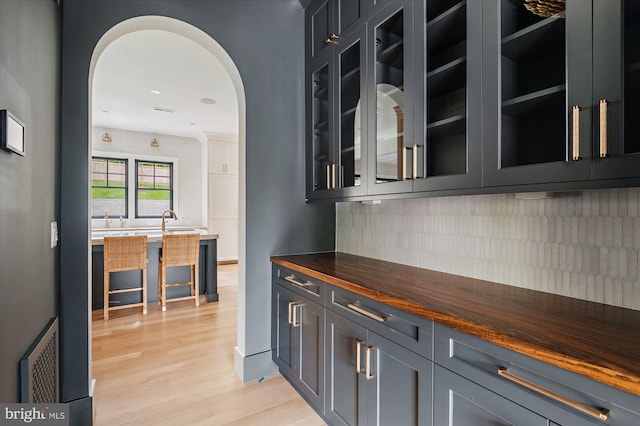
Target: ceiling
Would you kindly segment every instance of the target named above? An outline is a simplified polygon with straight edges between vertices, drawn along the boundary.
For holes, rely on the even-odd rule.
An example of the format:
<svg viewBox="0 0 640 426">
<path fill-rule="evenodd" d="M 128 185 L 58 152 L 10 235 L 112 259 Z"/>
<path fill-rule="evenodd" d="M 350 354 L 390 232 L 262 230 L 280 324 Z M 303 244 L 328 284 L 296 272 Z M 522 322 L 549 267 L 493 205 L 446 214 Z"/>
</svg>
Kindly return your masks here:
<svg viewBox="0 0 640 426">
<path fill-rule="evenodd" d="M 238 135 L 238 106 L 236 93 L 230 77 L 221 63 L 205 48 L 189 39 L 177 34 L 160 30 L 143 30 L 126 34 L 109 44 L 99 58 L 94 73 L 92 97 L 92 120 L 94 126 L 106 127 L 151 133 L 193 137 L 203 140 L 205 132 Z"/>
</svg>

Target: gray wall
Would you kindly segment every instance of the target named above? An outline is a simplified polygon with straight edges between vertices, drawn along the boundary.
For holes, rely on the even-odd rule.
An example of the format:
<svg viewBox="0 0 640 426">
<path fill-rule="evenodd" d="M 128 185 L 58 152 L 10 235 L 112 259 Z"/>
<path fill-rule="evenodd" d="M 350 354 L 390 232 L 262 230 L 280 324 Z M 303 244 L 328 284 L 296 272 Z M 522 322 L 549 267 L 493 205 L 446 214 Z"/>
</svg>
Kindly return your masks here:
<svg viewBox="0 0 640 426">
<path fill-rule="evenodd" d="M 522 287 L 623 307 L 640 310 L 640 188 L 629 188 L 550 194 L 549 198 L 534 200 L 515 199 L 514 194 L 487 195 L 384 201 L 379 205 L 363 205 L 359 203 L 339 203 L 337 207 L 337 250 L 345 252 Z"/>
<path fill-rule="evenodd" d="M 58 249 L 50 248 L 49 234 L 50 222 L 57 220 L 58 214 L 57 196 L 59 185 L 57 181 L 59 166 L 59 85 L 60 29 L 58 8 L 52 0 L 1 0 L 0 5 L 0 109 L 7 109 L 16 115 L 25 125 L 26 156 L 22 157 L 0 150 L 0 402 L 17 402 L 19 398 L 18 362 L 52 317 L 57 316 L 58 272 Z"/>
<path fill-rule="evenodd" d="M 158 15 L 179 19 L 202 29 L 220 44 L 232 58 L 241 75 L 246 95 L 246 290 L 245 308 L 247 315 L 243 332 L 245 338 L 244 355 L 248 357 L 270 351 L 270 267 L 268 259 L 271 254 L 330 250 L 334 248 L 335 222 L 335 205 L 304 205 L 304 122 L 304 50 L 303 11 L 298 0 L 169 0 L 159 1 L 137 0 L 65 0 L 63 18 L 62 124 L 62 182 L 61 215 L 64 234 L 61 256 L 61 306 L 63 341 L 63 399 L 68 400 L 87 396 L 89 352 L 86 336 L 88 331 L 87 274 L 88 211 L 87 189 L 88 127 L 87 95 L 89 66 L 93 49 L 101 36 L 118 22 L 135 16 Z"/>
</svg>

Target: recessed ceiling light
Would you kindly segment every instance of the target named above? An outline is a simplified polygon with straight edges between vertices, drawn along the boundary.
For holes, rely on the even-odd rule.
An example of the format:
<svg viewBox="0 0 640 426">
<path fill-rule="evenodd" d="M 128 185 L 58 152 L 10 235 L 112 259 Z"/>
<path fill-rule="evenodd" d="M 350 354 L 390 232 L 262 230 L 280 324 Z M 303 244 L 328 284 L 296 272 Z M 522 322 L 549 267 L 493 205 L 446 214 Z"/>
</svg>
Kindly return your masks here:
<svg viewBox="0 0 640 426">
<path fill-rule="evenodd" d="M 151 89 L 150 92 L 151 93 L 155 95 L 157 95 L 161 93 L 159 90 L 155 89 Z"/>
<path fill-rule="evenodd" d="M 216 100 L 212 98 L 205 97 L 200 99 L 200 102 L 206 104 L 215 104 L 216 102 Z"/>
<path fill-rule="evenodd" d="M 102 110 L 103 113 L 109 113 L 109 111 L 107 110 Z"/>
<path fill-rule="evenodd" d="M 169 113 L 173 113 L 176 111 L 173 109 L 167 108 L 154 106 L 153 109 L 156 111 Z"/>
</svg>

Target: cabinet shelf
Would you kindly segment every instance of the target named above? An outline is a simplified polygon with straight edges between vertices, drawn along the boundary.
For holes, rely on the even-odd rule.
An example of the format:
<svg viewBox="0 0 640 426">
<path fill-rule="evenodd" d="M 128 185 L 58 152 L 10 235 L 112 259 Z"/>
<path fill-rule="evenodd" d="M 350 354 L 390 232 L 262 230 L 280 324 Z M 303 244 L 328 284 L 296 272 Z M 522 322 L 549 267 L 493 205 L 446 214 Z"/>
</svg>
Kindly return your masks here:
<svg viewBox="0 0 640 426">
<path fill-rule="evenodd" d="M 327 87 L 323 87 L 315 89 L 313 94 L 315 99 L 321 99 L 326 100 L 329 91 Z"/>
<path fill-rule="evenodd" d="M 426 129 L 429 137 L 443 137 L 449 135 L 465 133 L 466 115 L 456 115 L 427 124 Z"/>
<path fill-rule="evenodd" d="M 425 74 L 427 78 L 428 93 L 430 97 L 437 96 L 445 92 L 464 86 L 466 83 L 466 56 L 456 59 Z"/>
<path fill-rule="evenodd" d="M 562 84 L 534 92 L 504 101 L 502 104 L 502 113 L 512 116 L 520 116 L 529 112 L 540 104 L 547 101 L 551 97 L 563 95 L 566 89 L 566 85 Z"/>
<path fill-rule="evenodd" d="M 390 62 L 394 62 L 398 55 L 402 56 L 403 40 L 399 40 L 394 43 L 382 49 L 377 55 L 378 62 L 384 63 L 386 64 Z"/>
<path fill-rule="evenodd" d="M 315 127 L 314 127 L 316 131 L 322 131 L 328 129 L 328 121 L 323 121 L 315 124 Z"/>
<path fill-rule="evenodd" d="M 640 71 L 640 61 L 638 61 L 627 66 L 626 71 L 628 73 L 635 73 L 639 71 Z"/>
<path fill-rule="evenodd" d="M 427 22 L 427 41 L 430 50 L 437 50 L 441 46 L 447 44 L 452 44 L 464 38 L 466 31 L 466 1 L 463 0 Z"/>
<path fill-rule="evenodd" d="M 350 115 L 355 114 L 357 107 L 353 107 L 341 112 L 341 118 L 343 118 Z"/>
<path fill-rule="evenodd" d="M 514 60 L 529 54 L 534 49 L 560 50 L 564 49 L 564 19 L 550 17 L 543 20 L 503 38 L 502 41 L 502 55 Z"/>
<path fill-rule="evenodd" d="M 357 68 L 352 69 L 341 75 L 341 80 L 343 80 L 343 81 L 359 74 L 360 70 L 360 67 L 355 67 Z"/>
</svg>

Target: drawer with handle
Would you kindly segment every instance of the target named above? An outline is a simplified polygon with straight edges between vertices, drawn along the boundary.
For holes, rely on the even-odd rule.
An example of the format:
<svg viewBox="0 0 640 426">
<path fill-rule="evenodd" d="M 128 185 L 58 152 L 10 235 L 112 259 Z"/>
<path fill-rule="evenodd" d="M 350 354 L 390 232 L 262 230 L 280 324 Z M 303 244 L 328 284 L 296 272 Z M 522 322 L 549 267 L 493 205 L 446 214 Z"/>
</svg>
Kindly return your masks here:
<svg viewBox="0 0 640 426">
<path fill-rule="evenodd" d="M 308 276 L 299 272 L 281 266 L 273 263 L 273 269 L 272 274 L 274 281 L 284 287 L 289 289 L 294 292 L 309 298 L 315 302 L 324 305 L 325 299 L 326 284 L 322 281 Z"/>
<path fill-rule="evenodd" d="M 327 285 L 327 308 L 411 350 L 428 359 L 432 359 L 432 347 L 433 325 L 432 321 L 427 320 L 339 287 Z"/>
<path fill-rule="evenodd" d="M 434 361 L 452 371 L 516 403 L 529 408 L 558 424 L 594 424 L 623 425 L 640 424 L 640 413 L 634 412 L 640 409 L 640 398 L 582 376 L 526 356 L 436 323 L 434 330 Z"/>
</svg>

